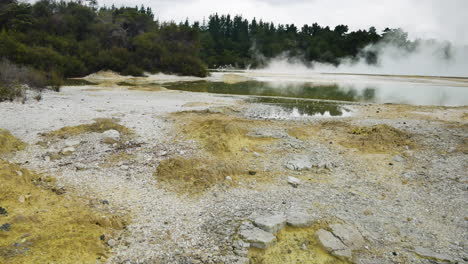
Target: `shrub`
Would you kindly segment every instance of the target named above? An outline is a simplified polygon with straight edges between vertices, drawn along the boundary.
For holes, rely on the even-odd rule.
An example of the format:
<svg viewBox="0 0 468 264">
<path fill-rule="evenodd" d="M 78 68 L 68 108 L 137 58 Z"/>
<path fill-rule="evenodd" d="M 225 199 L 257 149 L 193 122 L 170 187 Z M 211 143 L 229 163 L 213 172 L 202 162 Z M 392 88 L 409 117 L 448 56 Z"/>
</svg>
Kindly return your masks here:
<svg viewBox="0 0 468 264">
<path fill-rule="evenodd" d="M 63 79 L 61 75 L 56 71 L 52 71 L 49 76 L 48 83 L 48 84 L 53 91 L 59 92 L 61 87 L 63 84 Z"/>
<path fill-rule="evenodd" d="M 19 66 L 7 60 L 2 60 L 0 63 L 0 101 L 10 100 L 11 101 L 17 98 L 25 99 L 26 94 L 25 92 L 26 88 L 32 89 L 38 91 L 39 93 L 49 85 L 54 91 L 59 91 L 60 88 L 63 82 L 61 75 L 57 72 L 53 70 L 49 75 L 42 72 L 26 66 Z"/>
</svg>

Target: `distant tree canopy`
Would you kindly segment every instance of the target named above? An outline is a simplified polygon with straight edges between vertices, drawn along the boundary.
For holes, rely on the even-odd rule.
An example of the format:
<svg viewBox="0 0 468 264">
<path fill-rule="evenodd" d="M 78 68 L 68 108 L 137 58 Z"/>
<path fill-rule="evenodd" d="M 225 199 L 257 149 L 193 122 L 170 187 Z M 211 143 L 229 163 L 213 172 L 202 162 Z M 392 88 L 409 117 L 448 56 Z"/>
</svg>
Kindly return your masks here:
<svg viewBox="0 0 468 264">
<path fill-rule="evenodd" d="M 45 0 L 41 0 L 33 4 L 21 3 L 15 0 L 3 0 L 0 4 L 0 56 L 18 64 L 29 65 L 43 71 L 56 71 L 68 77 L 81 76 L 104 69 L 116 71 L 123 74 L 140 75 L 145 71 L 152 72 L 170 72 L 185 75 L 206 76 L 207 72 L 206 65 L 200 60 L 200 33 L 198 29 L 183 24 L 163 23 L 154 20 L 154 14 L 150 8 L 140 7 L 104 8 L 96 9 L 96 1 L 80 1 L 72 2 Z"/>
<path fill-rule="evenodd" d="M 254 20 L 249 21 L 241 16 L 219 15 L 211 15 L 207 22 L 163 23 L 157 21 L 150 7 L 104 7 L 98 8 L 96 0 L 78 1 L 68 1 L 40 0 L 31 5 L 13 0 L 1 0 L 0 5 L 0 57 L 22 65 L 28 65 L 45 72 L 55 72 L 67 77 L 81 76 L 104 69 L 112 70 L 122 74 L 141 75 L 145 72 L 168 72 L 184 75 L 207 76 L 207 67 L 215 68 L 229 65 L 241 68 L 249 66 L 258 67 L 265 63 L 265 58 L 271 58 L 286 52 L 291 56 L 301 56 L 306 61 L 315 61 L 338 64 L 342 57 L 356 57 L 365 46 L 389 37 L 399 45 L 408 46 L 407 34 L 399 29 L 386 29 L 381 35 L 373 28 L 349 32 L 348 25 L 339 25 L 334 28 L 322 27 L 317 24 L 305 25 L 299 28 L 293 24 L 277 24 Z M 370 62 L 376 62 L 375 54 L 366 54 Z"/>
</svg>

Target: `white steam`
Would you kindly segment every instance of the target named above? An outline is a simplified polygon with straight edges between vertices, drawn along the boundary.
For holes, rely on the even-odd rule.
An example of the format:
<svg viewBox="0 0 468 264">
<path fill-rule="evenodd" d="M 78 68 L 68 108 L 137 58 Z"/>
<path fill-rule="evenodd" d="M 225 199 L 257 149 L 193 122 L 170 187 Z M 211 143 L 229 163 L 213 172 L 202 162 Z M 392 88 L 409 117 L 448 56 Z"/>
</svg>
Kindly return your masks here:
<svg viewBox="0 0 468 264">
<path fill-rule="evenodd" d="M 308 67 L 301 58 L 290 58 L 285 54 L 273 59 L 269 60 L 263 71 L 282 73 L 340 73 L 363 74 L 404 75 L 439 76 L 458 77 L 468 77 L 468 46 L 453 46 L 449 43 L 442 43 L 434 41 L 419 41 L 415 43 L 415 48 L 410 51 L 404 48 L 399 47 L 393 42 L 382 42 L 372 45 L 367 46 L 362 50 L 361 54 L 372 52 L 376 54 L 378 59 L 376 64 L 368 64 L 363 54 L 357 58 L 346 58 L 341 60 L 339 66 L 315 62 L 308 62 Z"/>
</svg>

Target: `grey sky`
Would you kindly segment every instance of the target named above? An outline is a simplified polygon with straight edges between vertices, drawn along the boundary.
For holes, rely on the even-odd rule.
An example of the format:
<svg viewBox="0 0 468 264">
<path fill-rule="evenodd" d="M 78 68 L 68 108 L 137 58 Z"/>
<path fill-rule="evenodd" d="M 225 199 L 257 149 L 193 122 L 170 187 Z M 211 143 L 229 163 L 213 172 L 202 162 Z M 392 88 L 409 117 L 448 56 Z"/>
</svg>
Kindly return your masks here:
<svg viewBox="0 0 468 264">
<path fill-rule="evenodd" d="M 151 6 L 160 20 L 170 20 L 181 21 L 188 17 L 191 21 L 196 20 L 201 20 L 211 14 L 216 12 L 220 13 L 241 14 L 249 19 L 254 17 L 261 18 L 265 21 L 272 21 L 276 23 L 293 23 L 300 26 L 305 23 L 310 24 L 316 22 L 322 25 L 334 26 L 338 24 L 347 24 L 352 29 L 367 28 L 373 25 L 380 30 L 387 26 L 392 27 L 401 27 L 410 32 L 410 37 L 438 38 L 452 41 L 461 44 L 468 44 L 468 22 L 467 18 L 468 10 L 468 0 L 237 0 L 233 1 L 223 0 L 98 0 L 100 5 L 124 5 L 131 6 L 140 5 Z"/>
</svg>

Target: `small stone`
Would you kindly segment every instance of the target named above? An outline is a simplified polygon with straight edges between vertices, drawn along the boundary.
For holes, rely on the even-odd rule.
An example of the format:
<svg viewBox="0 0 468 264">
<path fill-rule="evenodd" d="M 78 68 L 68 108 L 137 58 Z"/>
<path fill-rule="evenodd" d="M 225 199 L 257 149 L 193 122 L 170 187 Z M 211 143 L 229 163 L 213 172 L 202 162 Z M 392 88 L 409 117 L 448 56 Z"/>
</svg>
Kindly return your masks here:
<svg viewBox="0 0 468 264">
<path fill-rule="evenodd" d="M 295 188 L 296 188 L 300 185 L 301 181 L 298 179 L 294 177 L 290 176 L 288 176 L 287 182 Z"/>
<path fill-rule="evenodd" d="M 227 175 L 225 179 L 229 181 L 232 181 L 232 177 L 228 176 Z"/>
<path fill-rule="evenodd" d="M 22 175 L 23 177 L 23 173 L 21 171 L 17 170 L 16 173 L 17 175 L 21 177 Z"/>
<path fill-rule="evenodd" d="M 51 159 L 50 156 L 45 156 L 44 159 L 46 162 L 50 162 Z"/>
<path fill-rule="evenodd" d="M 111 240 L 108 240 L 107 244 L 111 247 L 115 247 L 117 245 L 117 241 L 113 239 L 109 239 Z"/>
<path fill-rule="evenodd" d="M 307 227 L 311 226 L 314 222 L 314 217 L 311 215 L 303 212 L 297 211 L 293 211 L 288 213 L 286 217 L 287 219 L 287 223 L 289 226 L 296 227 Z"/>
<path fill-rule="evenodd" d="M 403 162 L 404 160 L 404 158 L 402 156 L 398 155 L 396 155 L 393 160 L 396 162 Z"/>
<path fill-rule="evenodd" d="M 250 151 L 247 147 L 243 147 L 241 150 L 244 152 L 250 152 Z"/>
<path fill-rule="evenodd" d="M 302 244 L 301 249 L 305 251 L 307 250 L 307 248 L 306 244 Z"/>
<path fill-rule="evenodd" d="M 252 175 L 256 175 L 257 172 L 255 171 L 248 171 L 248 174 L 254 176 Z"/>
<path fill-rule="evenodd" d="M 104 138 L 100 141 L 104 144 L 113 145 L 117 143 L 118 143 L 118 141 L 112 138 L 108 137 Z"/>
<path fill-rule="evenodd" d="M 101 203 L 104 205 L 108 205 L 109 203 L 109 201 L 107 200 L 101 200 Z"/>
<path fill-rule="evenodd" d="M 126 165 L 122 165 L 119 167 L 123 170 L 128 170 L 129 168 L 130 167 Z"/>
<path fill-rule="evenodd" d="M 272 215 L 274 216 L 269 216 L 259 217 L 254 220 L 254 225 L 260 228 L 265 231 L 272 233 L 276 233 L 282 229 L 285 225 L 286 223 L 286 219 L 284 215 Z"/>
<path fill-rule="evenodd" d="M 20 195 L 18 199 L 18 202 L 23 203 L 25 202 L 25 197 L 22 195 Z"/>
<path fill-rule="evenodd" d="M 64 155 L 69 155 L 76 151 L 77 150 L 73 147 L 67 147 L 63 149 L 62 149 L 61 153 Z"/>
<path fill-rule="evenodd" d="M 413 175 L 409 172 L 404 172 L 402 175 L 404 178 L 409 179 L 413 178 Z"/>
<path fill-rule="evenodd" d="M 257 157 L 261 157 L 261 154 L 257 153 L 258 152 L 253 152 L 253 156 L 259 158 Z"/>
<path fill-rule="evenodd" d="M 272 234 L 263 230 L 262 229 L 253 227 L 254 228 L 245 229 L 241 230 L 240 233 L 241 237 L 248 242 L 249 242 L 251 247 L 259 248 L 261 249 L 265 249 L 275 244 L 276 242 L 276 237 Z"/>
<path fill-rule="evenodd" d="M 86 165 L 82 163 L 75 163 L 75 166 L 76 170 L 84 170 L 86 169 Z"/>
<path fill-rule="evenodd" d="M 68 147 L 73 147 L 79 145 L 81 142 L 77 140 L 66 140 L 65 142 L 65 146 Z"/>
<path fill-rule="evenodd" d="M 117 141 L 120 139 L 120 132 L 116 130 L 112 129 L 110 130 L 108 130 L 102 133 L 102 134 L 104 137 L 105 138 L 110 138 Z"/>
</svg>

